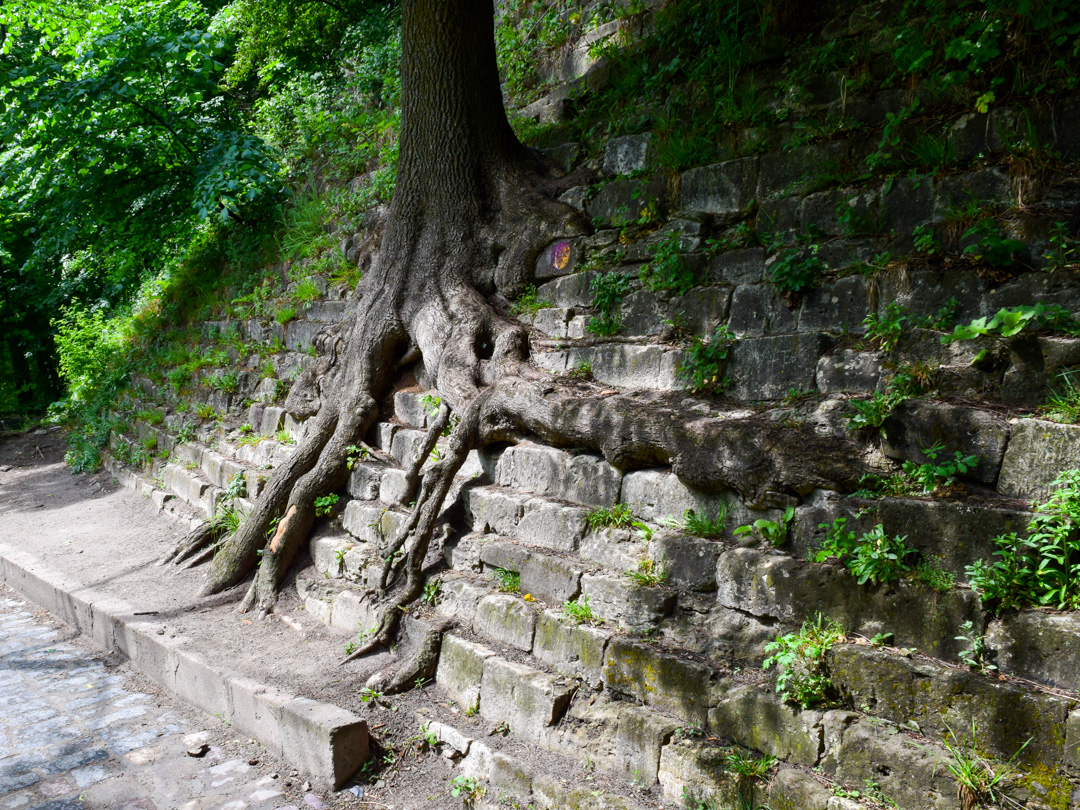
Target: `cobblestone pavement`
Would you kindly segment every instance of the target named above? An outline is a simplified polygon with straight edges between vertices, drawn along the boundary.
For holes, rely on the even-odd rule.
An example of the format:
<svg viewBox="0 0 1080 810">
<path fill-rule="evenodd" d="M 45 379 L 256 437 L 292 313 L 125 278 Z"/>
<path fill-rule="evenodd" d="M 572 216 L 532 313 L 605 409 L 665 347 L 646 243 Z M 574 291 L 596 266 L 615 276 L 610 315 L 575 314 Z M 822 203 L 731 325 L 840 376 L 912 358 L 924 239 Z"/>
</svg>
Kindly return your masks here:
<svg viewBox="0 0 1080 810">
<path fill-rule="evenodd" d="M 312 810 L 330 806 L 331 800 L 309 791 L 283 764 L 265 762 L 253 740 L 227 740 L 228 732 L 201 729 L 192 712 L 170 700 L 139 689 L 138 678 L 72 636 L 6 590 L 0 590 L 0 810 L 60 810 L 96 808 L 123 810 L 217 810 L 302 808 Z M 205 744 L 210 748 L 200 759 L 187 754 Z"/>
</svg>

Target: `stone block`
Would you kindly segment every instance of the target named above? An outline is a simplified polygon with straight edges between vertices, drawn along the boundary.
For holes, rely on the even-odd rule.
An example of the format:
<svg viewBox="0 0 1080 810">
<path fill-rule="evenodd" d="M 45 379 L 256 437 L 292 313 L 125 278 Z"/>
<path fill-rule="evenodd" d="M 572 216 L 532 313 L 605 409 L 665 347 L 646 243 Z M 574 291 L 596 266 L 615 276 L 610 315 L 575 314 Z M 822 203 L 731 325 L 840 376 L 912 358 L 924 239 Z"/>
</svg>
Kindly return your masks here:
<svg viewBox="0 0 1080 810">
<path fill-rule="evenodd" d="M 793 389 L 801 391 L 814 390 L 817 362 L 828 346 L 824 334 L 804 334 L 744 339 L 735 343 L 731 350 L 727 367 L 727 374 L 732 382 L 727 392 L 734 398 L 742 400 L 774 400 L 783 398 Z"/>
<path fill-rule="evenodd" d="M 760 204 L 755 222 L 756 233 L 769 235 L 772 239 L 784 244 L 791 244 L 801 225 L 801 217 L 802 197 L 787 197 L 771 201 L 765 201 Z"/>
<path fill-rule="evenodd" d="M 398 431 L 402 429 L 400 425 L 384 422 L 378 422 L 374 428 L 370 443 L 371 447 L 390 453 L 394 436 Z"/>
<path fill-rule="evenodd" d="M 728 319 L 729 307 L 733 289 L 728 286 L 708 286 L 694 288 L 669 302 L 665 316 L 656 323 L 657 329 L 664 327 L 664 320 L 677 320 L 688 331 L 704 338 L 711 338 L 718 327 Z"/>
<path fill-rule="evenodd" d="M 783 702 L 774 694 L 757 685 L 740 685 L 733 688 L 708 714 L 709 730 L 716 734 L 730 737 L 744 747 L 770 754 L 790 763 L 806 766 L 815 766 L 818 762 L 824 750 L 824 735 L 821 712 L 797 709 Z"/>
<path fill-rule="evenodd" d="M 398 391 L 394 395 L 394 414 L 407 428 L 424 429 L 429 425 L 429 414 L 428 407 L 422 401 L 424 396 L 437 396 L 436 392 L 421 393 L 417 392 Z"/>
<path fill-rule="evenodd" d="M 767 334 L 794 332 L 797 328 L 797 312 L 791 310 L 786 301 L 779 296 L 775 288 L 768 284 L 754 284 L 737 286 L 731 296 L 729 327 L 739 338 L 759 336 Z"/>
<path fill-rule="evenodd" d="M 616 733 L 614 762 L 615 770 L 632 779 L 637 783 L 650 786 L 656 783 L 662 749 L 670 740 L 678 724 L 643 707 L 627 706 L 620 711 Z"/>
<path fill-rule="evenodd" d="M 943 218 L 954 208 L 959 208 L 975 200 L 982 208 L 998 206 L 1011 207 L 1014 203 L 1009 177 L 1006 170 L 998 166 L 990 166 L 959 174 L 947 176 L 938 181 L 935 194 L 935 218 Z"/>
<path fill-rule="evenodd" d="M 883 312 L 885 305 L 895 302 L 909 311 L 915 318 L 935 318 L 953 298 L 958 304 L 955 310 L 957 322 L 966 322 L 980 315 L 980 300 L 987 283 L 972 272 L 956 271 L 945 272 L 933 269 L 910 269 L 905 272 L 891 271 L 880 275 L 879 313 Z M 921 359 L 938 354 L 942 350 L 937 333 L 929 333 L 927 343 L 919 348 Z M 953 344 L 952 348 L 963 348 L 962 344 Z"/>
<path fill-rule="evenodd" d="M 949 460 L 957 450 L 964 456 L 973 455 L 978 458 L 978 466 L 968 476 L 991 486 L 997 479 L 1009 437 L 1009 425 L 1004 419 L 987 411 L 970 407 L 915 399 L 904 402 L 897 406 L 884 422 L 882 449 L 886 456 L 900 460 L 909 460 L 919 464 L 930 460 L 921 450 L 939 443 L 944 446 L 937 459 L 938 463 Z"/>
<path fill-rule="evenodd" d="M 856 645 L 836 645 L 828 655 L 828 669 L 831 680 L 849 705 L 869 707 L 867 713 L 898 723 L 917 722 L 921 733 L 934 739 L 947 739 L 951 733 L 959 740 L 970 740 L 973 723 L 978 732 L 979 751 L 1006 762 L 1022 748 L 1016 759 L 1021 764 L 1050 764 L 1062 761 L 1067 717 L 1075 703 L 1067 698 L 1026 688 L 1016 684 L 988 679 L 974 672 L 950 669 L 933 662 L 908 658 L 891 651 Z"/>
<path fill-rule="evenodd" d="M 827 769 L 834 769 L 837 780 L 845 784 L 862 786 L 868 778 L 876 781 L 881 791 L 901 807 L 922 808 L 929 810 L 955 810 L 957 804 L 955 783 L 941 764 L 940 758 L 923 743 L 912 739 L 893 727 L 879 725 L 865 719 L 853 723 L 844 730 L 840 745 L 830 752 L 825 764 Z"/>
<path fill-rule="evenodd" d="M 581 557 L 599 564 L 610 570 L 623 571 L 635 567 L 641 558 L 642 550 L 641 537 L 633 530 L 605 528 L 586 533 L 582 539 L 578 552 Z"/>
<path fill-rule="evenodd" d="M 373 503 L 353 500 L 347 503 L 342 517 L 342 527 L 359 541 L 379 545 L 387 539 L 396 537 L 407 517 L 405 514 L 393 511 L 377 502 Z"/>
<path fill-rule="evenodd" d="M 543 300 L 550 301 L 554 307 L 588 307 L 592 305 L 593 297 L 590 287 L 590 282 L 598 274 L 594 272 L 582 272 L 563 277 L 538 285 L 537 296 Z"/>
<path fill-rule="evenodd" d="M 326 324 L 306 320 L 298 319 L 289 322 L 286 328 L 285 343 L 287 350 L 298 352 L 307 352 L 314 343 L 316 337 Z"/>
<path fill-rule="evenodd" d="M 586 530 L 586 517 L 589 511 L 580 507 L 568 506 L 541 498 L 532 498 L 524 504 L 524 512 L 517 526 L 516 535 L 522 542 L 535 546 L 540 546 L 566 552 L 572 552 L 576 550 Z"/>
<path fill-rule="evenodd" d="M 580 584 L 582 573 L 581 567 L 561 557 L 539 553 L 532 553 L 520 568 L 521 582 L 521 591 L 551 605 L 560 605 L 564 602 L 575 598 L 580 591 Z"/>
<path fill-rule="evenodd" d="M 853 275 L 833 281 L 823 283 L 804 294 L 799 313 L 799 330 L 804 332 L 823 331 L 838 332 L 845 331 L 858 333 L 864 330 L 863 321 L 869 313 L 870 306 L 866 280 L 861 276 Z"/>
<path fill-rule="evenodd" d="M 632 336 L 652 336 L 660 334 L 666 327 L 664 322 L 667 317 L 668 309 L 673 304 L 651 290 L 643 289 L 629 293 L 623 297 L 620 306 L 620 312 L 622 319 L 621 334 Z"/>
<path fill-rule="evenodd" d="M 525 566 L 527 561 L 530 557 L 530 552 L 524 547 L 516 543 L 494 540 L 483 544 L 480 548 L 480 560 L 488 566 L 504 569 L 520 573 Z"/>
<path fill-rule="evenodd" d="M 490 594 L 490 586 L 467 579 L 456 579 L 445 578 L 442 585 L 441 592 L 442 596 L 438 604 L 438 610 L 442 614 L 469 624 L 475 619 L 477 607 L 481 599 Z"/>
<path fill-rule="evenodd" d="M 485 662 L 495 655 L 494 651 L 480 645 L 472 643 L 453 635 L 447 634 L 443 638 L 436 675 L 436 682 L 452 700 L 465 710 L 478 706 Z"/>
<path fill-rule="evenodd" d="M 499 751 L 492 751 L 491 766 L 489 780 L 492 786 L 513 796 L 526 797 L 530 795 L 532 790 L 532 779 L 531 775 L 524 765 L 516 758 L 511 757 Z"/>
<path fill-rule="evenodd" d="M 400 465 L 407 468 L 417 460 L 426 441 L 426 431 L 404 428 L 395 432 L 391 445 L 390 453 Z"/>
<path fill-rule="evenodd" d="M 493 594 L 480 600 L 473 624 L 475 629 L 483 635 L 502 645 L 516 648 L 528 652 L 532 649 L 537 614 L 520 597 L 507 594 Z"/>
<path fill-rule="evenodd" d="M 528 497 L 512 491 L 488 487 L 475 487 L 463 489 L 463 498 L 467 520 L 474 531 L 508 535 L 514 534 L 522 517 Z"/>
<path fill-rule="evenodd" d="M 592 688 L 599 688 L 602 682 L 605 648 L 612 634 L 604 630 L 586 625 L 579 625 L 554 610 L 544 610 L 537 619 L 532 652 L 535 657 L 565 675 L 580 677 Z"/>
<path fill-rule="evenodd" d="M 824 394 L 845 393 L 874 393 L 881 383 L 883 367 L 883 354 L 876 352 L 863 352 L 846 349 L 830 355 L 824 355 L 819 359 L 816 374 L 816 384 L 819 391 Z"/>
<path fill-rule="evenodd" d="M 379 481 L 378 492 L 378 500 L 388 504 L 400 504 L 407 496 L 407 472 L 403 469 L 392 467 L 386 467 L 382 471 Z"/>
<path fill-rule="evenodd" d="M 641 585 L 623 575 L 600 573 L 583 575 L 581 581 L 581 592 L 590 599 L 590 607 L 598 615 L 628 628 L 645 628 L 654 626 L 669 612 L 675 601 L 675 595 L 665 588 Z"/>
<path fill-rule="evenodd" d="M 955 640 L 955 629 L 969 620 L 981 625 L 981 610 L 976 597 L 969 591 L 954 590 L 932 597 L 923 585 L 904 581 L 885 586 L 858 585 L 846 569 L 826 563 L 807 563 L 785 555 L 738 547 L 721 555 L 717 570 L 718 602 L 722 607 L 794 626 L 818 612 L 839 622 L 848 633 L 858 633 L 869 638 L 880 632 L 893 632 L 897 646 L 911 646 L 938 657 L 955 656 L 965 645 Z"/>
<path fill-rule="evenodd" d="M 352 777 L 368 757 L 369 740 L 366 722 L 350 712 L 328 704 L 298 697 L 285 703 L 281 708 L 283 749 L 293 753 L 288 758 L 303 772 L 313 774 L 315 781 L 325 788 L 336 790 Z"/>
<path fill-rule="evenodd" d="M 806 772 L 796 768 L 781 768 L 769 783 L 768 806 L 774 810 L 831 810 L 831 803 L 834 798 L 831 791 Z"/>
<path fill-rule="evenodd" d="M 378 616 L 375 607 L 370 600 L 363 598 L 358 592 L 346 590 L 338 594 L 333 601 L 330 621 L 330 625 L 351 633 L 361 632 L 370 632 L 378 627 Z"/>
<path fill-rule="evenodd" d="M 649 153 L 652 140 L 652 133 L 647 132 L 641 134 L 631 135 L 613 138 L 607 142 L 604 158 L 604 173 L 608 175 L 626 175 L 645 170 L 648 166 Z"/>
<path fill-rule="evenodd" d="M 896 234 L 913 248 L 910 235 L 916 227 L 931 220 L 934 213 L 934 183 L 932 178 L 926 175 L 914 177 L 900 177 L 893 180 L 888 191 L 882 194 L 882 224 L 884 232 Z"/>
<path fill-rule="evenodd" d="M 765 253 L 763 248 L 749 248 L 721 252 L 710 259 L 705 275 L 708 279 L 714 282 L 733 285 L 755 284 L 764 281 Z"/>
<path fill-rule="evenodd" d="M 728 749 L 697 744 L 688 739 L 671 741 L 663 747 L 658 764 L 658 777 L 663 797 L 669 801 L 683 803 L 686 798 L 705 803 L 711 802 L 719 807 L 732 806 L 737 797 L 737 789 L 735 777 L 726 767 L 725 757 Z"/>
<path fill-rule="evenodd" d="M 586 204 L 586 213 L 596 222 L 618 226 L 639 220 L 646 207 L 655 201 L 663 202 L 667 195 L 665 181 L 661 178 L 650 180 L 633 180 L 629 179 L 617 180 L 603 185 Z"/>
<path fill-rule="evenodd" d="M 616 502 L 623 474 L 597 456 L 586 454 L 573 455 L 566 452 L 527 443 L 521 443 L 506 450 L 497 462 L 495 479 L 498 484 L 543 495 L 547 495 L 591 505 L 610 507 Z"/>
<path fill-rule="evenodd" d="M 998 491 L 1003 495 L 1034 500 L 1045 500 L 1053 490 L 1052 482 L 1062 471 L 1080 468 L 1080 427 L 1033 419 L 1019 419 L 1011 421 L 1011 434 L 1004 453 L 998 483 Z"/>
<path fill-rule="evenodd" d="M 906 535 L 908 545 L 919 549 L 923 554 L 940 558 L 943 567 L 961 575 L 966 566 L 978 560 L 989 560 L 997 548 L 990 542 L 993 537 L 1013 531 L 1023 534 L 1031 514 L 1022 511 L 938 500 L 919 500 L 908 498 L 886 498 L 879 502 L 878 517 L 888 535 Z"/>
<path fill-rule="evenodd" d="M 1080 615 L 1075 613 L 1051 614 L 1034 611 L 1024 611 L 991 621 L 986 632 L 986 645 L 996 653 L 996 661 L 1001 671 L 1055 687 L 1080 692 Z"/>
<path fill-rule="evenodd" d="M 724 546 L 717 541 L 686 535 L 677 532 L 662 531 L 655 533 L 649 545 L 649 555 L 654 561 L 662 562 L 666 569 L 668 582 L 674 586 L 696 591 L 714 591 L 716 587 L 715 571 L 718 558 L 724 550 Z"/>
<path fill-rule="evenodd" d="M 708 717 L 711 667 L 678 658 L 654 647 L 633 642 L 623 637 L 615 636 L 607 645 L 603 675 L 605 686 L 612 691 L 633 697 L 646 705 L 684 720 L 704 725 Z"/>
<path fill-rule="evenodd" d="M 681 178 L 679 208 L 684 211 L 696 211 L 721 216 L 730 216 L 746 213 L 756 194 L 758 178 L 758 157 L 752 156 L 694 169 L 684 172 Z"/>
<path fill-rule="evenodd" d="M 363 500 L 378 500 L 381 478 L 386 468 L 385 465 L 369 462 L 357 462 L 350 474 L 347 485 L 348 494 L 353 498 Z"/>
<path fill-rule="evenodd" d="M 538 311 L 534 317 L 532 323 L 534 328 L 553 338 L 563 338 L 568 337 L 569 323 L 575 312 L 574 308 L 554 307 L 548 307 Z"/>
<path fill-rule="evenodd" d="M 658 521 L 668 518 L 681 518 L 688 509 L 713 519 L 725 506 L 728 497 L 722 493 L 707 493 L 684 484 L 674 473 L 660 469 L 648 469 L 629 472 L 624 475 L 619 500 L 628 504 L 635 515 L 647 521 Z"/>
<path fill-rule="evenodd" d="M 525 665 L 492 656 L 484 661 L 480 706 L 480 714 L 491 722 L 508 724 L 514 734 L 533 741 L 541 739 L 547 727 L 555 724 L 562 716 L 575 690 L 571 687 L 559 684 L 555 677 Z"/>
</svg>

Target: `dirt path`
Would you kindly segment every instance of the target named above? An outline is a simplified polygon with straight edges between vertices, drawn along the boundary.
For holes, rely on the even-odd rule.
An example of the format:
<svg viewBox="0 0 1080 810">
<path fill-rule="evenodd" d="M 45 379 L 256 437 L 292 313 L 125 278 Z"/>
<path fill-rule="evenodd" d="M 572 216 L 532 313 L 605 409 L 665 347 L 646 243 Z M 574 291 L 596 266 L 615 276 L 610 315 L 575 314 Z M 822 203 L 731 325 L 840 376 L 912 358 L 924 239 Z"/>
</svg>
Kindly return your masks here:
<svg viewBox="0 0 1080 810">
<path fill-rule="evenodd" d="M 160 631 L 211 663 L 294 694 L 335 704 L 368 719 L 381 758 L 390 764 L 370 781 L 380 783 L 364 797 L 380 801 L 366 806 L 409 808 L 461 807 L 446 795 L 446 768 L 441 756 L 405 761 L 409 737 L 416 734 L 415 708 L 433 700 L 432 688 L 395 699 L 392 709 L 363 703 L 357 693 L 369 674 L 387 663 L 385 655 L 340 666 L 347 636 L 306 616 L 293 588 L 285 587 L 277 612 L 262 620 L 236 612 L 236 605 L 246 585 L 207 600 L 198 598 L 203 572 L 156 566 L 156 562 L 189 528 L 185 521 L 157 510 L 150 499 L 117 485 L 107 473 L 74 476 L 63 463 L 65 441 L 61 431 L 10 434 L 0 439 L 0 542 L 33 555 L 45 565 L 93 589 L 123 599 L 140 613 L 160 620 Z M 362 807 L 346 790 L 325 799 L 335 804 Z"/>
</svg>

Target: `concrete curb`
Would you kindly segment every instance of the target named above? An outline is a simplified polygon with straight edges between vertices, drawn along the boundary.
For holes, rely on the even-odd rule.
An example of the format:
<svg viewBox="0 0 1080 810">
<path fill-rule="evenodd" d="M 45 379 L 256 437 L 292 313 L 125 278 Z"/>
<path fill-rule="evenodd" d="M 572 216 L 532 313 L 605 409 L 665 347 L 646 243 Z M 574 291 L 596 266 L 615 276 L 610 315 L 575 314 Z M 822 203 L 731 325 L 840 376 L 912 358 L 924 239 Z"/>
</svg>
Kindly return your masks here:
<svg viewBox="0 0 1080 810">
<path fill-rule="evenodd" d="M 319 786 L 335 790 L 345 783 L 368 758 L 369 741 L 366 721 L 340 707 L 286 693 L 207 663 L 198 654 L 180 649 L 186 638 L 157 635 L 157 625 L 140 619 L 129 604 L 100 593 L 45 566 L 28 553 L 0 543 L 0 581 L 83 633 L 102 649 L 125 655 L 139 670 L 169 692 L 195 708 L 220 717 L 245 734 L 255 738 L 274 755 L 286 760 Z"/>
</svg>

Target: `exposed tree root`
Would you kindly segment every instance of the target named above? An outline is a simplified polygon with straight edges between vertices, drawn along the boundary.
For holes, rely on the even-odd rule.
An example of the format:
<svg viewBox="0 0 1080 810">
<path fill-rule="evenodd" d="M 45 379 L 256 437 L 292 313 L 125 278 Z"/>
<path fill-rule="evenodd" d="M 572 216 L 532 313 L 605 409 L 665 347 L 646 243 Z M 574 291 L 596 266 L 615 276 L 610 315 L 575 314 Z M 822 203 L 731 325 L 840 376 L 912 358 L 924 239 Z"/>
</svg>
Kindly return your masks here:
<svg viewBox="0 0 1080 810">
<path fill-rule="evenodd" d="M 214 524 L 210 521 L 201 521 L 176 544 L 171 551 L 158 560 L 157 565 L 164 565 L 170 562 L 179 565 L 192 555 L 214 540 Z"/>
</svg>

